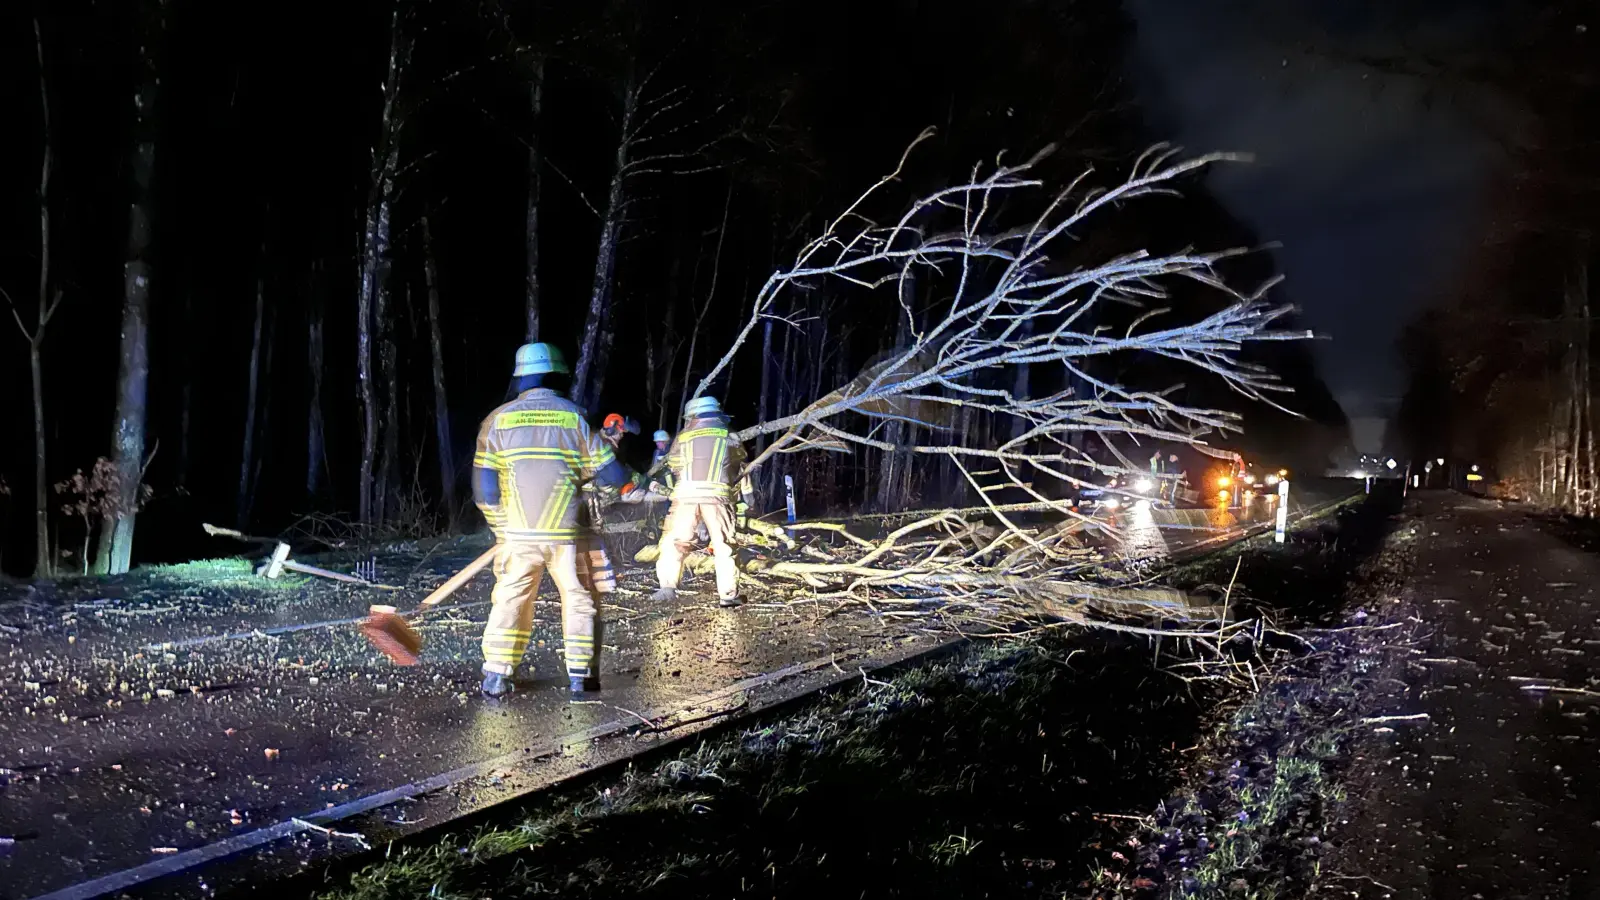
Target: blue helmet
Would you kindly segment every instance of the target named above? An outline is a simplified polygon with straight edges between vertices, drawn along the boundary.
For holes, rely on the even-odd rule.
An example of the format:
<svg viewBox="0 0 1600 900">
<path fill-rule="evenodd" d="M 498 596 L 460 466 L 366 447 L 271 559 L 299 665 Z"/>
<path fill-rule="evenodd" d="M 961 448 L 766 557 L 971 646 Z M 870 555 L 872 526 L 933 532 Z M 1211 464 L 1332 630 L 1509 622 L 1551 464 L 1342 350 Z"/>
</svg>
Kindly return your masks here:
<svg viewBox="0 0 1600 900">
<path fill-rule="evenodd" d="M 716 398 L 708 396 L 700 396 L 690 400 L 684 410 L 684 418 L 695 418 L 718 415 L 723 412 Z"/>
<path fill-rule="evenodd" d="M 516 352 L 513 375 L 517 377 L 536 374 L 559 373 L 565 374 L 570 372 L 559 349 L 549 343 L 532 343 L 522 345 Z"/>
</svg>

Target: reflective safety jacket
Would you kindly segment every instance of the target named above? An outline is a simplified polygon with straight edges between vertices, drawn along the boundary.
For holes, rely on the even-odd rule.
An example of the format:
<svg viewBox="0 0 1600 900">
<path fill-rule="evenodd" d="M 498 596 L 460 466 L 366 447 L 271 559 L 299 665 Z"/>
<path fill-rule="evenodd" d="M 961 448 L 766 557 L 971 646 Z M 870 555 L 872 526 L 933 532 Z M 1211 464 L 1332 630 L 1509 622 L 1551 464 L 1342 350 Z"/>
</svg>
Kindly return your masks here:
<svg viewBox="0 0 1600 900">
<path fill-rule="evenodd" d="M 475 498 L 490 524 L 503 540 L 545 543 L 570 542 L 577 537 L 581 485 L 590 479 L 613 486 L 626 480 L 626 471 L 616 462 L 611 448 L 588 427 L 578 406 L 551 389 L 534 388 L 492 412 L 480 429 L 474 459 L 475 476 L 494 474 L 490 478 L 474 477 Z"/>
<path fill-rule="evenodd" d="M 678 434 L 668 452 L 667 464 L 676 479 L 672 499 L 696 503 L 731 502 L 735 497 L 734 483 L 746 460 L 746 455 L 741 445 L 731 437 L 722 419 L 696 420 L 687 430 Z"/>
<path fill-rule="evenodd" d="M 669 490 L 674 486 L 675 480 L 669 466 L 673 450 L 670 445 L 666 448 L 658 448 L 653 451 L 650 469 L 648 470 L 652 480 L 659 483 Z"/>
</svg>

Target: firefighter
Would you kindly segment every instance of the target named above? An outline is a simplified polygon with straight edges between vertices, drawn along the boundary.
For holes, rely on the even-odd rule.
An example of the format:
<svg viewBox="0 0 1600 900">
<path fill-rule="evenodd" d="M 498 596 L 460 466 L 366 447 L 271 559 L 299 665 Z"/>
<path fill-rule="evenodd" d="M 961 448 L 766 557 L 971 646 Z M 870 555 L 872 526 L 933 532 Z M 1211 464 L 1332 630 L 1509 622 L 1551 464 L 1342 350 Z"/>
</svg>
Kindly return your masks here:
<svg viewBox="0 0 1600 900">
<path fill-rule="evenodd" d="M 660 541 L 657 568 L 660 589 L 653 598 L 661 603 L 675 599 L 684 557 L 693 548 L 697 525 L 704 525 L 715 563 L 715 578 L 720 605 L 727 607 L 738 606 L 737 573 L 732 545 L 735 528 L 735 481 L 745 462 L 744 449 L 728 434 L 727 419 L 715 398 L 698 396 L 685 407 L 685 426 L 668 449 L 667 464 L 677 480 Z"/>
<path fill-rule="evenodd" d="M 640 427 L 637 421 L 626 418 L 617 413 L 611 413 L 606 416 L 602 423 L 601 436 L 615 451 L 620 448 L 620 444 L 625 434 L 640 434 Z"/>
<path fill-rule="evenodd" d="M 653 435 L 654 449 L 650 466 L 647 472 L 647 477 L 670 491 L 675 483 L 668 464 L 670 454 L 671 435 L 664 430 L 656 430 Z"/>
<path fill-rule="evenodd" d="M 491 413 L 480 428 L 473 464 L 474 497 L 498 539 L 492 606 L 481 644 L 484 655 L 482 693 L 496 698 L 512 691 L 510 677 L 524 657 L 532 633 L 533 603 L 543 574 L 549 572 L 561 599 L 565 664 L 573 693 L 598 690 L 599 612 L 598 583 L 615 583 L 602 547 L 597 562 L 592 553 L 579 553 L 579 488 L 587 481 L 615 489 L 636 481 L 616 459 L 611 448 L 589 429 L 580 408 L 557 391 L 570 372 L 558 350 L 549 344 L 533 343 L 518 348 L 514 373 L 517 396 Z"/>
</svg>

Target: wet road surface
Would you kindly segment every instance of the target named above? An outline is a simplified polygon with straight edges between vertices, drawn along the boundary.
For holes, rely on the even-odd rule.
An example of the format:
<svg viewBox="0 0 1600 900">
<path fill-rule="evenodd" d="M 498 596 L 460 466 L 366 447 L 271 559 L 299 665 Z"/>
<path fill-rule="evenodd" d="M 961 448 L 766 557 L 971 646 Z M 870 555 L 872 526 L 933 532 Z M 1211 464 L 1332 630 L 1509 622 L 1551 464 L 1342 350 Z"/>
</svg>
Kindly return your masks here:
<svg viewBox="0 0 1600 900">
<path fill-rule="evenodd" d="M 1331 890 L 1336 896 L 1600 899 L 1600 574 L 1600 556 L 1574 549 L 1513 508 L 1451 494 L 1426 493 L 1412 503 L 1419 550 L 1407 601 L 1431 633 L 1389 701 L 1388 714 L 1414 717 L 1370 726 L 1381 730 L 1377 750 L 1354 768 L 1367 771 L 1349 789 L 1355 802 L 1333 834 L 1341 878 Z"/>
<path fill-rule="evenodd" d="M 571 703 L 556 650 L 561 644 L 556 603 L 538 604 L 533 643 L 512 699 L 487 703 L 477 694 L 480 637 L 490 578 L 485 574 L 423 622 L 424 665 L 395 668 L 370 648 L 352 625 L 374 601 L 406 607 L 482 549 L 460 544 L 432 558 L 395 552 L 378 558 L 378 579 L 408 588 L 399 595 L 304 578 L 265 588 L 251 574 L 194 567 L 138 572 L 125 578 L 12 589 L 0 602 L 0 898 L 33 897 L 327 810 L 445 773 L 554 745 L 570 771 L 605 761 L 615 752 L 591 754 L 569 738 L 621 730 L 791 667 L 835 677 L 945 644 L 952 635 L 933 626 L 848 612 L 825 616 L 813 607 L 758 602 L 734 611 L 716 607 L 708 583 L 666 608 L 651 604 L 648 569 L 629 567 L 606 615 L 603 692 L 589 702 Z M 1270 503 L 1237 510 L 1121 510 L 1106 516 L 1119 530 L 1111 554 L 1139 566 L 1209 541 L 1237 537 L 1243 524 L 1270 520 Z M 510 770 L 477 772 L 473 789 L 433 815 L 460 815 L 518 792 Z M 749 705 L 757 695 L 751 686 L 723 705 Z M 400 811 L 384 821 L 404 825 L 413 813 Z"/>
</svg>

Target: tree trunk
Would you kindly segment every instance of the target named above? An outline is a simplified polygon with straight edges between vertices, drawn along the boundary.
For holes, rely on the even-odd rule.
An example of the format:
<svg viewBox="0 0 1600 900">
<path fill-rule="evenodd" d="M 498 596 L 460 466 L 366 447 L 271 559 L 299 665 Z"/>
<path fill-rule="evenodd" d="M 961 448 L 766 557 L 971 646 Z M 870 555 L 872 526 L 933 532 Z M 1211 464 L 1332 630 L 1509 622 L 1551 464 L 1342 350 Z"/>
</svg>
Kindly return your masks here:
<svg viewBox="0 0 1600 900">
<path fill-rule="evenodd" d="M 1017 402 L 1025 401 L 1030 395 L 1031 388 L 1030 379 L 1031 364 L 1024 363 L 1017 366 L 1011 393 Z M 1014 416 L 1011 420 L 1011 428 L 1010 439 L 1018 439 L 1028 431 L 1031 426 L 1022 416 Z M 1024 341 L 1031 338 L 1034 332 L 1033 319 L 1024 319 L 1017 331 L 1017 340 Z"/>
<path fill-rule="evenodd" d="M 112 513 L 103 522 L 97 570 L 114 574 L 128 572 L 140 492 L 146 437 L 148 379 L 148 336 L 151 266 L 148 259 L 151 241 L 151 184 L 154 167 L 156 129 L 154 111 L 160 82 L 158 54 L 165 26 L 164 17 L 167 0 L 146 0 L 142 14 L 143 41 L 140 80 L 134 96 L 133 149 L 131 164 L 133 176 L 125 267 L 120 360 L 112 453 L 112 460 L 118 475 L 118 495 L 114 500 Z"/>
<path fill-rule="evenodd" d="M 357 372 L 361 413 L 362 442 L 358 492 L 358 518 L 363 525 L 373 522 L 374 482 L 374 460 L 377 450 L 377 399 L 375 395 L 373 363 L 373 309 L 378 293 L 382 290 L 389 250 L 391 205 L 399 153 L 398 131 L 400 126 L 396 105 L 401 75 L 408 59 L 409 47 L 401 35 L 399 14 L 396 10 L 391 19 L 391 39 L 379 139 L 373 154 L 363 236 L 362 256 L 357 308 Z"/>
<path fill-rule="evenodd" d="M 375 319 L 379 348 L 379 369 L 383 382 L 379 423 L 382 443 L 376 480 L 375 519 L 379 522 L 389 521 L 393 512 L 392 503 L 394 499 L 398 465 L 398 407 L 399 403 L 392 315 L 389 308 L 389 290 L 385 278 L 380 280 L 380 286 L 376 296 Z"/>
<path fill-rule="evenodd" d="M 889 511 L 902 508 L 897 488 L 902 478 L 900 467 L 909 464 L 909 455 L 894 451 L 885 451 L 882 455 L 876 494 L 880 511 Z M 895 353 L 911 346 L 912 338 L 910 312 L 916 294 L 914 277 L 908 272 L 898 284 L 900 299 L 893 348 Z M 904 445 L 906 438 L 906 424 L 898 421 L 889 421 L 884 428 L 884 440 L 897 447 Z"/>
<path fill-rule="evenodd" d="M 534 58 L 529 87 L 532 124 L 527 142 L 528 152 L 528 186 L 526 206 L 526 340 L 531 343 L 539 341 L 540 327 L 539 233 L 539 209 L 541 193 L 541 156 L 539 139 L 545 60 L 541 56 Z M 452 519 L 456 513 L 451 503 Z"/>
<path fill-rule="evenodd" d="M 248 376 L 246 404 L 240 472 L 236 507 L 237 527 L 241 530 L 246 530 L 249 524 L 250 504 L 250 487 L 253 470 L 253 454 L 264 318 L 264 272 L 258 279 Z M 266 259 L 263 252 L 263 267 Z"/>
<path fill-rule="evenodd" d="M 762 347 L 762 363 L 758 407 L 758 421 L 765 421 L 769 417 L 770 411 L 771 383 L 771 371 L 774 363 L 772 354 L 773 346 L 773 320 L 769 317 L 763 324 Z"/>
<path fill-rule="evenodd" d="M 30 342 L 30 368 L 32 379 L 32 394 L 35 434 L 35 492 L 36 556 L 35 577 L 47 577 L 53 574 L 53 561 L 51 557 L 48 518 L 48 478 L 46 462 L 46 448 L 40 339 L 42 335 L 42 327 L 36 338 Z"/>
<path fill-rule="evenodd" d="M 29 337 L 35 438 L 35 520 L 36 554 L 35 575 L 46 578 L 53 573 L 54 564 L 50 547 L 48 504 L 49 485 L 42 383 L 42 344 L 51 309 L 49 299 L 51 233 L 49 191 L 53 165 L 49 102 L 42 35 L 39 21 L 36 15 L 33 20 L 39 69 L 43 140 L 43 146 L 39 198 L 41 247 L 38 296 L 38 316 L 34 333 Z"/>
<path fill-rule="evenodd" d="M 263 356 L 261 364 L 261 376 L 256 433 L 263 446 L 270 447 L 269 439 L 272 407 L 273 365 L 276 326 L 278 318 L 277 312 L 269 308 L 267 312 Z M 251 473 L 245 507 L 247 511 L 253 511 L 254 497 L 258 495 L 261 476 L 267 454 L 256 453 Z"/>
<path fill-rule="evenodd" d="M 306 479 L 305 483 L 308 502 L 314 503 L 319 493 L 326 455 L 325 450 L 324 423 L 321 399 L 324 368 L 324 310 L 320 279 L 314 276 L 308 311 L 308 361 L 310 388 L 308 407 L 308 434 Z"/>
<path fill-rule="evenodd" d="M 456 491 L 456 474 L 450 426 L 444 368 L 442 333 L 435 257 L 432 248 L 431 230 L 427 216 L 421 219 L 424 251 L 424 270 L 427 293 L 427 308 L 431 353 L 436 441 L 442 491 L 449 528 L 454 531 L 459 514 Z M 537 338 L 536 281 L 530 279 L 530 341 Z"/>
<path fill-rule="evenodd" d="M 608 193 L 607 204 L 599 237 L 591 293 L 572 384 L 572 398 L 586 409 L 599 399 L 590 394 L 590 377 L 598 351 L 604 317 L 611 298 L 626 198 L 625 187 L 639 88 L 631 66 L 623 91 L 621 124 Z"/>
<path fill-rule="evenodd" d="M 698 339 L 705 317 L 713 302 L 720 274 L 720 264 L 728 222 L 733 184 L 730 178 L 721 224 L 718 233 L 718 242 L 714 255 L 711 281 L 706 298 L 697 311 L 689 345 L 679 406 L 679 412 L 687 405 L 689 387 L 691 383 Z"/>
</svg>

